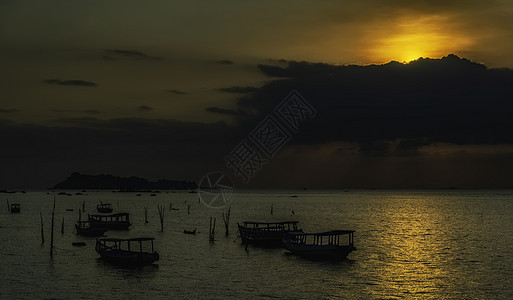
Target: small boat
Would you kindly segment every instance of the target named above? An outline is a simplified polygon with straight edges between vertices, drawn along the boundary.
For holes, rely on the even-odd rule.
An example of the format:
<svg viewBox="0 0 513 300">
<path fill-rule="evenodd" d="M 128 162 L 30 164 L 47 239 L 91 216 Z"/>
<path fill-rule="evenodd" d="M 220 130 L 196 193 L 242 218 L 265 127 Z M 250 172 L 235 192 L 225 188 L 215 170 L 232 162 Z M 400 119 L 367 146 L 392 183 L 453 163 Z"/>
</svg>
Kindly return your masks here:
<svg viewBox="0 0 513 300">
<path fill-rule="evenodd" d="M 20 213 L 20 204 L 16 203 L 14 203 L 10 205 L 10 209 L 11 213 Z"/>
<path fill-rule="evenodd" d="M 96 240 L 95 251 L 105 260 L 115 264 L 131 266 L 145 265 L 149 265 L 159 260 L 159 254 L 154 249 L 154 238 L 139 237 L 141 238 L 130 238 L 126 239 L 110 238 L 100 238 Z"/>
<path fill-rule="evenodd" d="M 100 213 L 111 213 L 113 211 L 112 204 L 108 203 L 103 203 L 99 202 L 101 203 L 97 205 L 97 212 Z"/>
<path fill-rule="evenodd" d="M 196 233 L 196 228 L 193 230 L 184 230 L 184 234 L 190 234 L 195 235 Z"/>
<path fill-rule="evenodd" d="M 90 221 L 77 221 L 75 224 L 76 233 L 79 235 L 86 236 L 103 236 L 103 235 L 107 230 L 106 228 L 96 227 L 91 227 L 91 225 Z"/>
<path fill-rule="evenodd" d="M 239 233 L 243 244 L 255 244 L 265 246 L 282 246 L 282 237 L 285 237 L 288 233 L 295 232 L 303 232 L 297 227 L 298 221 L 267 222 L 251 222 L 247 221 L 242 224 L 238 224 Z"/>
<path fill-rule="evenodd" d="M 303 258 L 323 260 L 341 260 L 346 258 L 348 254 L 356 249 L 354 246 L 354 231 L 350 230 L 335 230 L 321 233 L 308 233 L 298 232 L 290 233 L 285 237 L 282 240 L 284 247 L 293 254 Z"/>
<path fill-rule="evenodd" d="M 114 213 L 116 214 L 101 215 L 97 214 L 89 215 L 90 226 L 96 228 L 117 229 L 126 230 L 131 224 L 129 221 L 129 213 Z"/>
</svg>

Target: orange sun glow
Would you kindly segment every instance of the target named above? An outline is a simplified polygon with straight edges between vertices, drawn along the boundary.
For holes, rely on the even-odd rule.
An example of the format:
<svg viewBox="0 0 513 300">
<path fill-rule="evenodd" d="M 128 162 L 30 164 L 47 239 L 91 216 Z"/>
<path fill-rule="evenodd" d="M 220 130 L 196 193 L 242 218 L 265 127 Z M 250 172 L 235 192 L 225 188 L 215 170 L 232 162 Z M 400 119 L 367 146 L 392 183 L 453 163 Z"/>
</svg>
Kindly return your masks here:
<svg viewBox="0 0 513 300">
<path fill-rule="evenodd" d="M 401 62 L 408 62 L 423 57 L 427 57 L 436 58 L 460 51 L 470 44 L 470 39 L 456 31 L 447 18 L 440 16 L 429 16 L 427 17 L 406 17 L 400 18 L 385 28 L 377 30 L 373 39 L 373 45 L 369 47 L 368 56 L 369 60 L 378 63 L 387 62 L 393 60 Z"/>
</svg>

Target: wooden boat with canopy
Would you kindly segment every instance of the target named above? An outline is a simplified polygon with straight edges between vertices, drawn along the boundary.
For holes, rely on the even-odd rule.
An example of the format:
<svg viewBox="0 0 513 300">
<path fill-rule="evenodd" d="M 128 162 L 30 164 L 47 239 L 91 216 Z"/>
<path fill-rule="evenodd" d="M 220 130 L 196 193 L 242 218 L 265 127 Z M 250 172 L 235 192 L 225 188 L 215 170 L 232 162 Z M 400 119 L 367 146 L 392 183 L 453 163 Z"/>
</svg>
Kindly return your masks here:
<svg viewBox="0 0 513 300">
<path fill-rule="evenodd" d="M 282 240 L 284 247 L 293 254 L 304 258 L 326 260 L 341 260 L 346 258 L 348 254 L 356 249 L 354 246 L 354 230 L 334 230 L 332 231 L 317 233 L 306 233 L 300 232 L 290 233 L 285 237 Z"/>
<path fill-rule="evenodd" d="M 20 213 L 20 204 L 16 203 L 12 203 L 11 205 L 10 203 L 10 209 L 11 213 Z"/>
<path fill-rule="evenodd" d="M 91 227 L 91 225 L 90 221 L 77 221 L 75 224 L 76 233 L 79 235 L 86 236 L 102 236 L 107 230 L 106 228 L 96 227 Z"/>
<path fill-rule="evenodd" d="M 101 214 L 97 214 L 89 215 L 89 219 L 91 227 L 96 227 L 109 229 L 113 229 L 126 230 L 131 224 L 129 221 L 129 213 L 117 213 L 115 214 L 106 214 L 108 215 Z"/>
<path fill-rule="evenodd" d="M 255 244 L 265 246 L 282 246 L 282 238 L 291 232 L 301 232 L 297 225 L 299 221 L 264 222 L 257 222 L 245 221 L 242 225 L 238 223 L 238 229 L 243 244 Z"/>
<path fill-rule="evenodd" d="M 97 204 L 97 212 L 100 213 L 111 213 L 113 211 L 112 204 L 110 203 L 105 203 L 99 202 L 101 203 Z"/>
<path fill-rule="evenodd" d="M 130 266 L 149 265 L 159 260 L 159 255 L 154 248 L 154 238 L 150 237 L 141 237 L 137 238 L 128 238 L 124 239 L 114 238 L 100 238 L 96 240 L 95 250 L 104 260 L 114 264 Z"/>
</svg>

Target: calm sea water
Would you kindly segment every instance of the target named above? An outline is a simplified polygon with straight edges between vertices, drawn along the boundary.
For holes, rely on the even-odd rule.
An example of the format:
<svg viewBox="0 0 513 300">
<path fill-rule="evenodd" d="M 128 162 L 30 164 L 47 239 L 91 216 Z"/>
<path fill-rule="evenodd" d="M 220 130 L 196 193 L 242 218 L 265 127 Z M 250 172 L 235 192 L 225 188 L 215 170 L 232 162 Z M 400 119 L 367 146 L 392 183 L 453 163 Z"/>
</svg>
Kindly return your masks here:
<svg viewBox="0 0 513 300">
<path fill-rule="evenodd" d="M 24 194 L 0 194 L 4 209 L 0 209 L 0 299 L 224 299 L 229 298 L 252 299 L 412 299 L 511 299 L 513 295 L 513 191 L 506 190 L 478 191 L 451 190 L 435 191 L 249 191 L 235 194 L 231 206 L 230 235 L 225 237 L 221 213 L 228 209 L 211 209 L 198 202 L 198 194 L 184 192 L 136 195 L 131 193 L 89 192 L 85 195 L 56 196 L 55 231 L 55 251 L 53 259 L 49 254 L 51 212 L 54 195 L 43 192 L 28 192 Z M 358 250 L 350 254 L 347 260 L 338 263 L 311 261 L 287 255 L 283 249 L 244 248 L 236 237 L 236 223 L 245 220 L 281 220 L 298 219 L 303 230 L 310 232 L 338 229 L 355 229 L 355 245 Z M 107 231 L 109 237 L 155 236 L 160 259 L 155 265 L 131 270 L 105 264 L 94 251 L 94 238 L 76 237 L 72 228 L 84 200 L 87 214 L 92 212 L 99 201 L 112 203 L 116 211 L 130 212 L 132 225 L 130 231 Z M 209 243 L 208 236 L 210 216 L 216 218 L 216 242 Z M 12 214 L 7 211 L 6 200 L 21 203 L 21 214 Z M 164 229 L 161 233 L 157 205 L 165 205 Z M 41 244 L 40 212 L 43 216 L 45 243 Z M 74 241 L 86 241 L 86 247 L 72 247 Z M 197 228 L 197 235 L 182 234 L 184 229 L 190 230 Z M 144 219 L 144 206 L 148 206 L 148 224 Z M 60 233 L 63 219 L 65 233 Z M 169 210 L 169 204 L 180 210 Z M 191 205 L 188 215 L 187 204 Z"/>
</svg>

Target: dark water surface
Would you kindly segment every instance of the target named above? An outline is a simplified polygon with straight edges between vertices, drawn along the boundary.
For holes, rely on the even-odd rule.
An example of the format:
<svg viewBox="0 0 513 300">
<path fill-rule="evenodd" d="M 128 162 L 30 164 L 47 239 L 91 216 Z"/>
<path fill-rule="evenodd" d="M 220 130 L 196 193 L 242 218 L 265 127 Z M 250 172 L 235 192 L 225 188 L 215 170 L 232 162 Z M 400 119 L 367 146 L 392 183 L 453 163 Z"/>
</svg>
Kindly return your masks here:
<svg viewBox="0 0 513 300">
<path fill-rule="evenodd" d="M 33 192 L 0 195 L 0 234 L 0 299 L 224 299 L 228 298 L 259 299 L 511 299 L 513 295 L 513 191 L 506 190 L 370 191 L 248 191 L 235 194 L 231 207 L 230 235 L 225 237 L 221 212 L 228 210 L 208 208 L 198 201 L 198 195 L 184 192 L 137 195 L 133 193 L 90 192 L 86 195 L 56 196 L 55 231 L 55 255 L 50 259 L 50 226 L 53 197 L 45 192 Z M 283 249 L 264 249 L 249 247 L 247 252 L 236 238 L 236 223 L 245 220 L 281 220 L 298 219 L 303 230 L 310 232 L 338 229 L 355 229 L 355 246 L 359 249 L 349 255 L 349 259 L 338 263 L 310 261 L 287 255 Z M 111 202 L 116 212 L 130 212 L 132 225 L 130 231 L 109 231 L 105 234 L 110 237 L 154 236 L 160 259 L 155 265 L 131 270 L 105 264 L 94 251 L 94 238 L 77 237 L 72 229 L 84 200 L 87 213 L 92 213 L 98 201 Z M 216 217 L 216 243 L 208 242 L 209 217 Z M 21 203 L 21 214 L 12 214 L 7 211 L 6 200 Z M 164 231 L 161 233 L 157 205 L 165 205 Z M 43 213 L 45 244 L 41 244 L 40 212 Z M 86 247 L 72 247 L 74 241 L 86 241 Z M 191 230 L 197 227 L 197 235 L 182 234 L 184 229 Z M 148 208 L 149 224 L 144 221 L 144 206 Z M 170 203 L 180 210 L 168 210 Z M 61 234 L 61 223 L 64 218 L 64 234 Z M 187 214 L 188 203 L 192 207 Z"/>
</svg>

